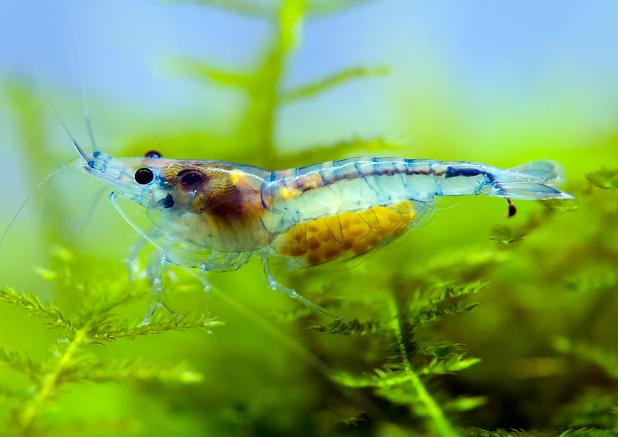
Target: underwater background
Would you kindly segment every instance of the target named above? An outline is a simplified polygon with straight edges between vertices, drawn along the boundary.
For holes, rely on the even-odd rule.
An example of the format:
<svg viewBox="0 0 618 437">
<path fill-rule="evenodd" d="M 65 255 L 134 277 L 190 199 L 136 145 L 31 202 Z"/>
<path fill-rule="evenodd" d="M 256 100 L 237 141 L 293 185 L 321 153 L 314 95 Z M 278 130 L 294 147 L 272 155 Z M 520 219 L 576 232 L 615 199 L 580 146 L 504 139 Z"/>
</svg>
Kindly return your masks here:
<svg viewBox="0 0 618 437">
<path fill-rule="evenodd" d="M 277 169 L 360 155 L 476 161 L 507 168 L 540 158 L 561 162 L 567 178 L 562 188 L 577 198 L 570 202 L 516 202 L 518 214 L 509 220 L 504 200 L 485 197 L 439 198 L 432 218 L 394 243 L 365 258 L 344 265 L 279 274 L 279 278 L 312 300 L 344 314 L 343 321 L 328 320 L 269 290 L 257 259 L 235 272 L 209 275 L 215 287 L 209 306 L 215 321 L 209 334 L 201 287 L 192 275 L 175 268 L 165 279 L 166 300 L 173 313 L 161 311 L 150 327 L 139 326 L 149 300 L 146 280 L 129 282 L 123 262 L 138 237 L 112 207 L 97 182 L 70 165 L 36 190 L 9 230 L 0 250 L 0 435 L 165 435 L 361 435 L 393 436 L 426 435 L 618 435 L 618 85 L 618 3 L 611 1 L 477 1 L 331 0 L 73 1 L 49 2 L 0 0 L 0 184 L 3 196 L 0 226 L 8 225 L 20 205 L 45 177 L 76 155 L 60 117 L 88 152 L 92 149 L 85 118 L 90 117 L 98 147 L 116 157 L 139 156 L 154 148 L 169 158 L 219 159 Z M 126 208 L 141 226 L 149 226 L 147 213 L 126 203 Z"/>
</svg>

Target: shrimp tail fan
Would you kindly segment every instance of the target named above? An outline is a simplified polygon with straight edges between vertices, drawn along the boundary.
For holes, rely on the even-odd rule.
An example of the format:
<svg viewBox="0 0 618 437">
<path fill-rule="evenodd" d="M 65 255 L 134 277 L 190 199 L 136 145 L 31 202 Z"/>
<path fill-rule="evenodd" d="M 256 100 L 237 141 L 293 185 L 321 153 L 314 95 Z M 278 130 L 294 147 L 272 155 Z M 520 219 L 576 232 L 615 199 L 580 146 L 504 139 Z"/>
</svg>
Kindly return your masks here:
<svg viewBox="0 0 618 437">
<path fill-rule="evenodd" d="M 535 161 L 520 165 L 510 169 L 497 172 L 494 176 L 494 180 L 483 188 L 482 192 L 490 196 L 529 200 L 564 199 L 573 199 L 573 196 L 558 189 L 554 186 L 561 183 L 565 180 L 562 168 L 558 163 L 551 161 L 544 160 L 542 161 Z"/>
<path fill-rule="evenodd" d="M 512 172 L 523 174 L 543 181 L 552 185 L 558 185 L 564 182 L 564 172 L 560 164 L 556 162 L 547 160 L 541 160 L 526 163 L 512 168 L 509 170 Z"/>
</svg>

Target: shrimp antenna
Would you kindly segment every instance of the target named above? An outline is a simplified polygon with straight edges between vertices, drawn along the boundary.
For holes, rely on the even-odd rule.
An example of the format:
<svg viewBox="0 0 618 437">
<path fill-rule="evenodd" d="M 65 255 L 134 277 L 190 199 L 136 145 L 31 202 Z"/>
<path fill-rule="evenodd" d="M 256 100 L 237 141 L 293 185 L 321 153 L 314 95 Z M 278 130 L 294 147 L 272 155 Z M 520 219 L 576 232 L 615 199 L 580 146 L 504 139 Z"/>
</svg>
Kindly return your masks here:
<svg viewBox="0 0 618 437">
<path fill-rule="evenodd" d="M 1 248 L 10 230 L 14 224 L 16 220 L 22 211 L 32 198 L 37 191 L 54 177 L 55 175 L 69 166 L 77 159 L 72 157 L 70 160 L 66 162 L 58 168 L 53 171 L 49 174 L 34 187 L 27 196 L 22 202 L 16 211 L 11 218 L 9 222 L 3 231 L 0 237 L 0 246 Z"/>
<path fill-rule="evenodd" d="M 88 99 L 86 94 L 84 82 L 80 66 L 74 44 L 72 44 L 72 52 L 73 62 L 76 70 L 78 74 L 79 80 L 81 98 L 82 110 L 84 115 L 84 119 L 86 126 L 87 133 L 92 147 L 96 150 L 98 146 L 95 136 L 90 114 Z M 76 40 L 72 38 L 72 42 Z"/>
<path fill-rule="evenodd" d="M 68 9 L 65 11 L 68 24 L 68 31 L 70 38 L 70 56 L 73 69 L 78 76 L 81 100 L 82 110 L 87 132 L 91 145 L 95 149 L 97 149 L 97 142 L 95 138 L 94 131 L 91 120 L 87 96 L 86 94 L 81 65 L 78 54 L 75 42 L 79 40 L 79 39 L 75 33 L 75 29 L 74 18 Z"/>
<path fill-rule="evenodd" d="M 87 101 L 83 87 L 83 81 L 82 83 L 82 98 L 85 115 L 84 116 L 88 135 L 92 145 L 96 149 L 98 147 L 94 133 Z"/>
<path fill-rule="evenodd" d="M 70 138 L 73 144 L 79 153 L 88 165 L 90 166 L 92 161 L 88 156 L 83 149 L 79 144 L 73 135 L 70 131 L 62 118 L 58 113 L 59 112 L 55 111 L 57 117 L 60 123 L 67 134 Z"/>
</svg>

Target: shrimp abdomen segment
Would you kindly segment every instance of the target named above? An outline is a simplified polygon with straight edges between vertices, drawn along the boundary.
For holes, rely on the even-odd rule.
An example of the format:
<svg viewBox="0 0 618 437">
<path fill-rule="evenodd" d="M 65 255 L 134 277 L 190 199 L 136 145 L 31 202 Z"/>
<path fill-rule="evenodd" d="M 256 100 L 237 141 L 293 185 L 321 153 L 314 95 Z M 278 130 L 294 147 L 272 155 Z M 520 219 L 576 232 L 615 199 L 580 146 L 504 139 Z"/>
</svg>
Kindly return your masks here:
<svg viewBox="0 0 618 437">
<path fill-rule="evenodd" d="M 293 226 L 274 240 L 271 246 L 277 256 L 291 258 L 302 266 L 312 266 L 336 260 L 343 260 L 362 255 L 388 242 L 402 234 L 414 220 L 416 216 L 412 201 L 405 201 L 391 206 L 374 206 L 360 211 L 350 212 L 326 216 L 300 223 Z"/>
<path fill-rule="evenodd" d="M 396 158 L 356 158 L 322 163 L 302 168 L 273 172 L 272 178 L 264 192 L 264 200 L 271 212 L 288 219 L 273 225 L 276 234 L 294 224 L 327 216 L 334 216 L 346 212 L 360 211 L 375 206 L 393 205 L 410 199 L 431 202 L 435 192 L 435 183 L 429 160 L 424 167 L 421 162 Z"/>
</svg>

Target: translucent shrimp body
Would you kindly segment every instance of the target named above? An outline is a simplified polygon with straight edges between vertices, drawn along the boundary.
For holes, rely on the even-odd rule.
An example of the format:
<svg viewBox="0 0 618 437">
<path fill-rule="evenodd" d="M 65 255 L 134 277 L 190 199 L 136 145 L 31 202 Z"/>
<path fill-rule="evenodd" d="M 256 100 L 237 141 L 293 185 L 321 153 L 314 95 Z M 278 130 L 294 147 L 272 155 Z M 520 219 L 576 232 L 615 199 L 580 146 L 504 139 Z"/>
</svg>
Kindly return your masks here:
<svg viewBox="0 0 618 437">
<path fill-rule="evenodd" d="M 279 284 L 271 275 L 268 263 L 271 258 L 285 259 L 295 266 L 306 267 L 359 256 L 387 243 L 402 234 L 432 210 L 434 197 L 439 196 L 483 195 L 525 200 L 568 199 L 573 197 L 553 187 L 561 178 L 561 170 L 551 161 L 538 161 L 507 170 L 473 162 L 448 162 L 394 158 L 355 158 L 272 172 L 254 167 L 218 161 L 174 160 L 157 157 L 116 159 L 96 151 L 83 166 L 88 172 L 105 183 L 119 195 L 134 201 L 146 208 L 155 226 L 150 230 L 139 230 L 146 240 L 154 244 L 161 254 L 161 264 L 172 263 L 205 271 L 227 271 L 239 268 L 256 253 L 261 257 L 271 287 L 311 305 L 294 291 Z"/>
</svg>

